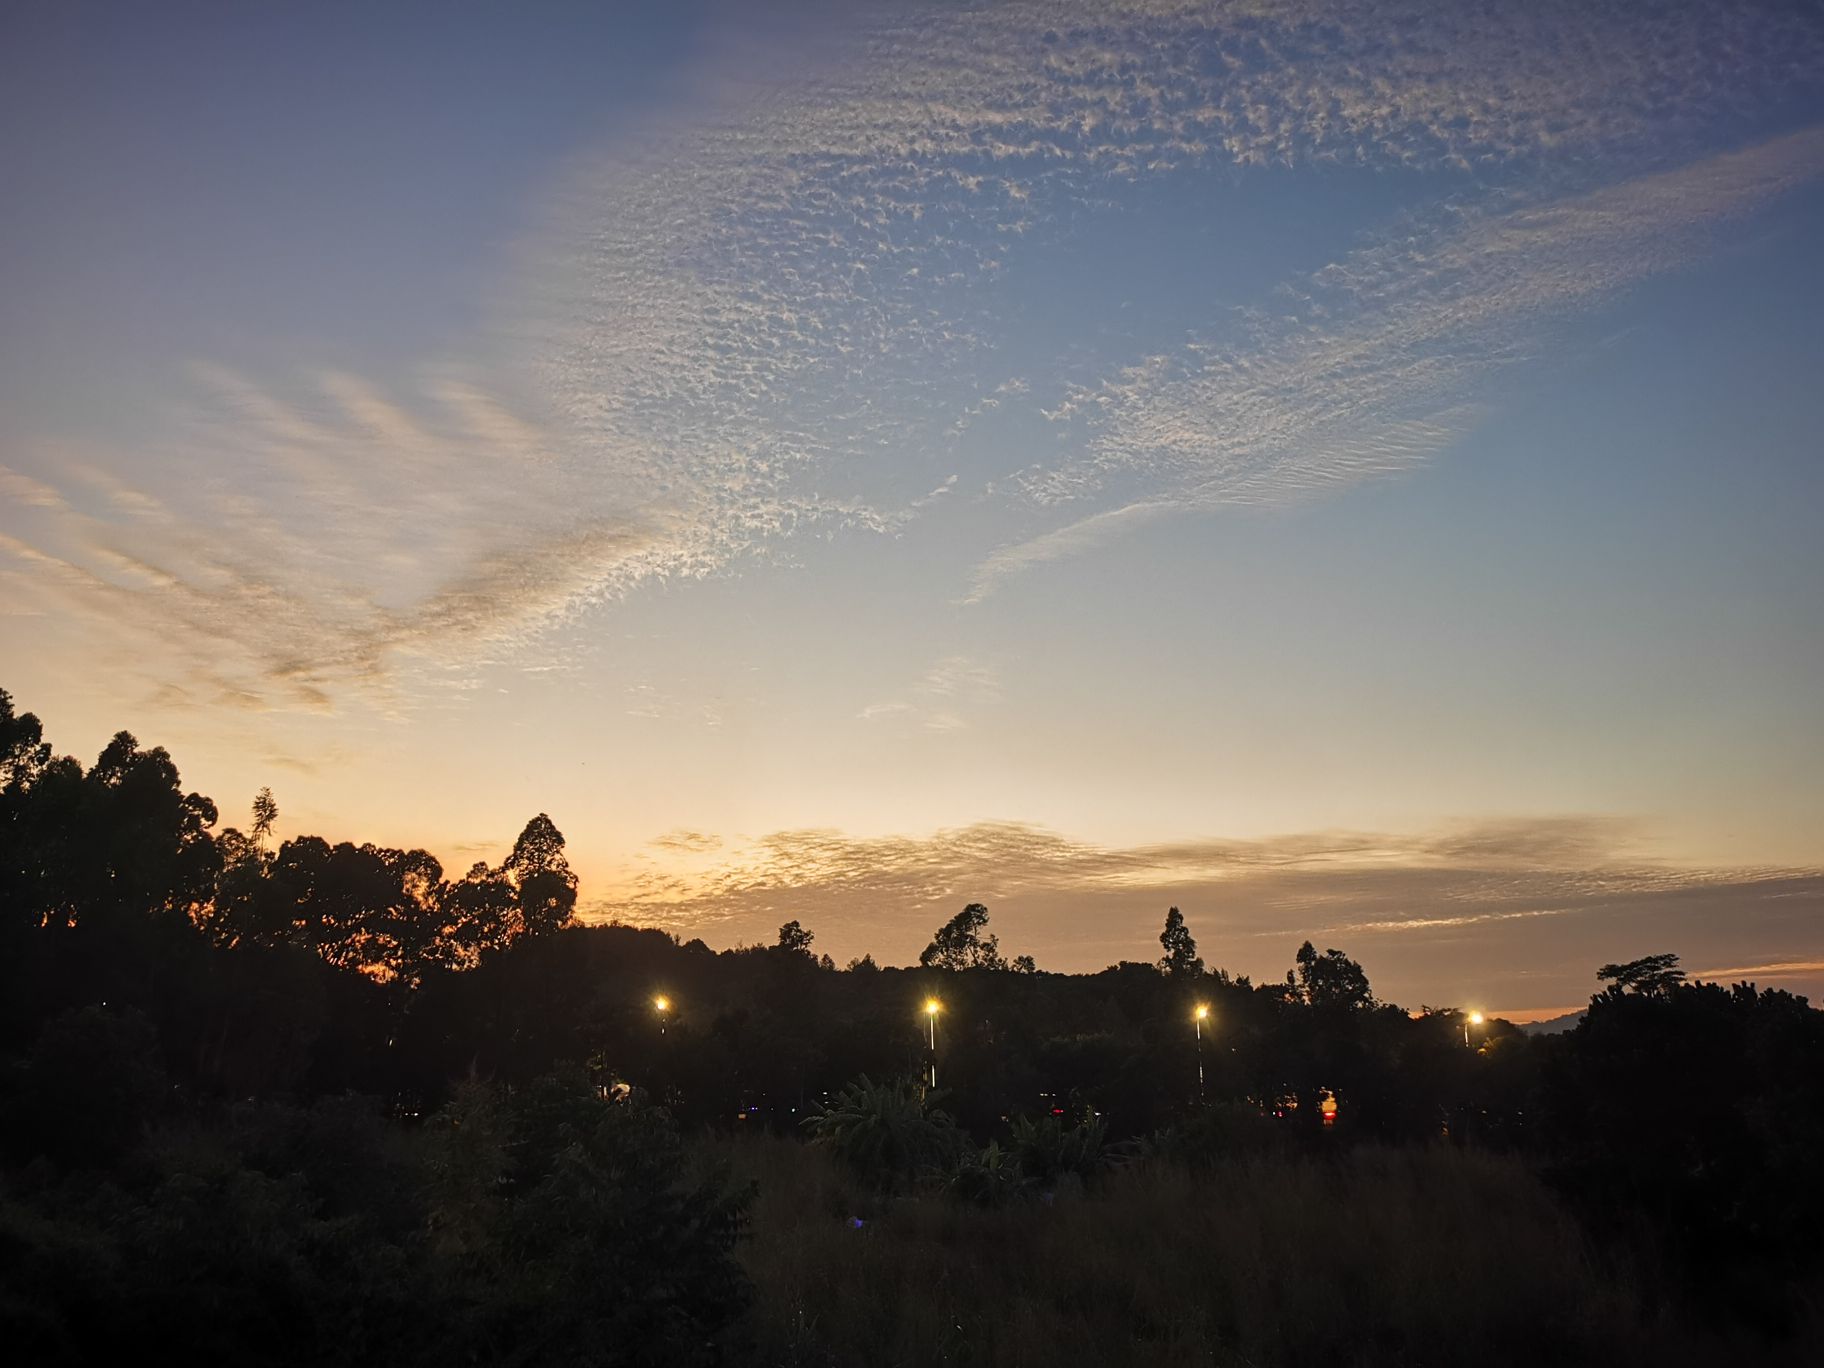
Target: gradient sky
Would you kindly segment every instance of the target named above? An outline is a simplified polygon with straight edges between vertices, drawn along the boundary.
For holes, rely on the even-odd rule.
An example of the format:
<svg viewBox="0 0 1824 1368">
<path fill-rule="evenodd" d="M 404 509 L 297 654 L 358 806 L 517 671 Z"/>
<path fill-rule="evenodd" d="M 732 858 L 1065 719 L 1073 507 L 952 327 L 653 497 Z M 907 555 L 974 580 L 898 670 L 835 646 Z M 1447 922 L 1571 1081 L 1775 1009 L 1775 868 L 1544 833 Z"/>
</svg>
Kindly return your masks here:
<svg viewBox="0 0 1824 1368">
<path fill-rule="evenodd" d="M 736 944 L 799 915 L 831 953 L 906 962 L 964 901 L 988 902 L 1005 947 L 1062 970 L 1154 957 L 1164 907 L 1178 902 L 1212 963 L 1276 978 L 1305 936 L 1355 953 L 1390 999 L 1543 1014 L 1582 1002 L 1599 961 L 1673 949 L 1693 970 L 1824 994 L 1824 264 L 1824 10 L 1802 4 L 1105 0 L 1092 4 L 94 5 L 24 2 L 0 21 L 0 683 L 85 759 L 121 726 L 166 747 L 234 822 L 262 783 L 278 795 L 282 832 L 427 845 L 454 870 L 503 853 L 527 817 L 547 810 L 567 835 L 589 910 Z"/>
</svg>

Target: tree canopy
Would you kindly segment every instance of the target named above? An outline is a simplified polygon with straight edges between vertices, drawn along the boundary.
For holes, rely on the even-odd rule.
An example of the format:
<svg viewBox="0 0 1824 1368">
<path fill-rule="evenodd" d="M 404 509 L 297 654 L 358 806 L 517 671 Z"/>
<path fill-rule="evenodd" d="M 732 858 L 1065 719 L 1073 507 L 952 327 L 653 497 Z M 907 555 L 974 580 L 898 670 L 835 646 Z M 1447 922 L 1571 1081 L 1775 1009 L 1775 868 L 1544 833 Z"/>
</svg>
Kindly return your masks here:
<svg viewBox="0 0 1824 1368">
<path fill-rule="evenodd" d="M 1110 1146 L 1133 1145 L 1187 1167 L 1265 1146 L 1312 1154 L 1335 1142 L 1488 1144 L 1531 1155 L 1591 1221 L 1639 1220 L 1700 1272 L 1723 1255 L 1761 1280 L 1728 1289 L 1745 1300 L 1809 1261 L 1824 1201 L 1813 1160 L 1824 1144 L 1824 1013 L 1778 990 L 1687 982 L 1672 952 L 1601 966 L 1602 989 L 1575 1031 L 1537 1039 L 1496 1018 L 1469 1032 L 1456 1008 L 1412 1014 L 1377 1000 L 1362 964 L 1339 949 L 1299 943 L 1283 983 L 1205 970 L 1179 908 L 1167 911 L 1159 961 L 1121 962 L 1095 974 L 1039 973 L 1030 956 L 1004 957 L 984 903 L 970 902 L 936 930 L 914 968 L 858 956 L 840 971 L 797 916 L 782 922 L 776 944 L 721 951 L 652 929 L 584 923 L 562 833 L 547 813 L 528 821 L 505 859 L 452 877 L 429 852 L 277 831 L 278 801 L 261 789 L 246 832 L 222 825 L 214 802 L 184 788 L 170 755 L 119 732 L 89 766 L 51 752 L 37 720 L 0 691 L 0 1160 L 30 1178 L 23 1215 L 0 1184 L 0 1275 L 11 1286 L 72 1286 L 59 1261 L 87 1249 L 108 1260 L 189 1260 L 188 1298 L 230 1269 L 244 1231 L 286 1271 L 273 1276 L 387 1343 L 385 1307 L 343 1302 L 334 1242 L 355 1239 L 378 1285 L 448 1284 L 447 1314 L 491 1334 L 546 1317 L 561 1337 L 634 1322 L 578 1282 L 590 1241 L 633 1239 L 609 1201 L 652 1215 L 697 1265 L 690 1302 L 710 1309 L 656 1338 L 684 1362 L 739 1297 L 704 1291 L 726 1275 L 727 1192 L 677 1173 L 665 1113 L 691 1126 L 796 1132 L 803 1116 L 824 1114 L 842 1152 L 940 1168 L 945 1189 L 974 1202 L 1012 1200 L 1039 1175 L 1094 1174 Z M 394 1215 L 356 1237 L 337 1194 L 371 1168 L 365 1197 Z M 123 1220 L 100 1227 L 77 1199 L 86 1173 L 120 1187 Z M 615 1275 L 631 1297 L 669 1295 L 630 1266 Z M 117 1316 L 149 1315 L 137 1293 L 97 1304 Z M 934 1047 L 943 1095 L 925 1092 Z M 601 1114 L 614 1098 L 652 1115 Z M 83 1335 L 63 1320 L 31 1334 Z"/>
<path fill-rule="evenodd" d="M 998 936 L 986 931 L 989 915 L 987 907 L 980 903 L 971 903 L 937 930 L 931 942 L 919 956 L 919 963 L 925 967 L 955 971 L 970 969 L 1004 970 L 1009 966 L 1000 953 Z"/>
<path fill-rule="evenodd" d="M 1204 962 L 1197 957 L 1195 940 L 1189 931 L 1180 909 L 1173 905 L 1168 910 L 1159 940 L 1165 952 L 1160 961 L 1161 971 L 1173 978 L 1196 978 L 1204 972 Z"/>
<path fill-rule="evenodd" d="M 1676 953 L 1661 953 L 1618 964 L 1605 964 L 1596 971 L 1598 980 L 1610 983 L 1614 991 L 1638 993 L 1649 996 L 1665 996 L 1685 980 L 1685 973 L 1678 967 L 1679 957 Z"/>
<path fill-rule="evenodd" d="M 1374 1001 L 1367 976 L 1361 965 L 1333 947 L 1318 955 L 1311 942 L 1305 941 L 1296 952 L 1296 980 L 1288 973 L 1288 983 L 1305 1003 L 1313 1007 L 1329 1009 L 1358 1009 L 1374 1006 Z"/>
</svg>

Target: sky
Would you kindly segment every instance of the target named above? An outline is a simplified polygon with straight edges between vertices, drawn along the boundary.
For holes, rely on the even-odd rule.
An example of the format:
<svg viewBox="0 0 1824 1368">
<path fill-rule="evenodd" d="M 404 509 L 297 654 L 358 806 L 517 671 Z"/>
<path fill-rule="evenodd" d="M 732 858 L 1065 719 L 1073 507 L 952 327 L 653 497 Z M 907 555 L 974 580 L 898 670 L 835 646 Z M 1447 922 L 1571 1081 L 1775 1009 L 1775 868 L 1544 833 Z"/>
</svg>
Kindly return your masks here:
<svg viewBox="0 0 1824 1368">
<path fill-rule="evenodd" d="M 906 963 L 964 902 L 987 902 L 1005 950 L 1069 972 L 1153 957 L 1166 906 L 1181 905 L 1209 963 L 1276 979 L 1306 937 L 1360 958 L 1382 998 L 1540 1017 L 1579 1006 L 1602 962 L 1671 949 L 1696 973 L 1824 996 L 1824 264 L 1824 11 L 1812 4 L 1465 0 L 1103 0 L 1099 3 L 97 6 L 24 0 L 0 21 L 0 684 L 85 760 L 119 728 L 162 746 L 235 823 L 263 784 L 278 797 L 280 831 L 430 848 L 452 873 L 503 856 L 527 818 L 547 811 L 566 835 L 588 916 L 660 926 L 719 946 L 763 942 L 797 916 L 832 955 Z"/>
</svg>

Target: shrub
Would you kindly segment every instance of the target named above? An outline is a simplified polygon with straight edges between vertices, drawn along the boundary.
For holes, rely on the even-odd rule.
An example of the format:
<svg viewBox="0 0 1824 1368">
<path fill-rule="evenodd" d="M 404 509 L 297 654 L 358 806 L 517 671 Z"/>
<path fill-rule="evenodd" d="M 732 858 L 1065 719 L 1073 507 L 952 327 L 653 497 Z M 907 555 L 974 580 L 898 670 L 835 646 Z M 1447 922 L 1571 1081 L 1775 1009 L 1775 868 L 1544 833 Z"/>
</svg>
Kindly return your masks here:
<svg viewBox="0 0 1824 1368">
<path fill-rule="evenodd" d="M 1265 1153 L 1280 1148 L 1283 1137 L 1273 1120 L 1262 1115 L 1257 1108 L 1241 1102 L 1201 1108 L 1176 1125 L 1155 1133 L 1142 1146 L 1143 1153 L 1152 1158 L 1192 1168 L 1206 1168 L 1228 1159 Z"/>
<path fill-rule="evenodd" d="M 929 1095 L 912 1079 L 877 1085 L 864 1076 L 840 1089 L 829 1102 L 817 1107 L 803 1124 L 817 1143 L 825 1147 L 866 1182 L 889 1191 L 954 1166 L 967 1147 L 967 1139 L 947 1114 L 931 1105 Z"/>
<path fill-rule="evenodd" d="M 1024 1172 L 1018 1154 L 1002 1149 L 994 1140 L 982 1149 L 966 1148 L 956 1159 L 946 1176 L 945 1188 L 951 1195 L 979 1206 L 993 1207 L 1019 1196 L 1030 1195 L 1037 1187 L 1033 1178 Z"/>
<path fill-rule="evenodd" d="M 747 1280 L 734 1252 L 751 1194 L 697 1171 L 665 1112 L 641 1103 L 605 1103 L 575 1074 L 556 1074 L 517 1095 L 472 1083 L 422 1129 L 405 1132 L 352 1101 L 309 1108 L 239 1108 L 227 1126 L 189 1126 L 156 1134 L 109 1183 L 73 1177 L 25 1190 L 0 1184 L 0 1337 L 32 1362 L 111 1363 L 158 1343 L 185 1361 L 285 1364 L 695 1365 L 716 1359 L 716 1339 L 747 1305 Z"/>
<path fill-rule="evenodd" d="M 1034 1120 L 1020 1117 L 1012 1125 L 1011 1149 L 1025 1175 L 1041 1186 L 1054 1188 L 1060 1179 L 1069 1175 L 1088 1183 L 1118 1165 L 1124 1154 L 1108 1143 L 1105 1123 L 1094 1117 L 1066 1129 L 1060 1117 L 1047 1116 Z"/>
</svg>

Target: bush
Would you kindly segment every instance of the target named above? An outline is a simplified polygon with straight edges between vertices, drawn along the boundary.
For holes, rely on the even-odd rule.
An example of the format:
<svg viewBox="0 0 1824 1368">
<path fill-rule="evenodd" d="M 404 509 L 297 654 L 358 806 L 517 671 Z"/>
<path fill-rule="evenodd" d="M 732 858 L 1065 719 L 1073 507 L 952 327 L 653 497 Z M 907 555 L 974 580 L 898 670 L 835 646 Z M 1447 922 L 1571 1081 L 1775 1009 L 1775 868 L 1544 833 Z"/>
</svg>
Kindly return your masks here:
<svg viewBox="0 0 1824 1368">
<path fill-rule="evenodd" d="M 947 1114 L 931 1105 L 928 1094 L 915 1081 L 903 1080 L 878 1086 L 864 1076 L 840 1089 L 829 1102 L 817 1107 L 802 1123 L 814 1138 L 863 1180 L 888 1192 L 954 1168 L 968 1147 L 968 1140 Z"/>
<path fill-rule="evenodd" d="M 1262 1154 L 1284 1147 L 1282 1129 L 1251 1104 L 1235 1103 L 1202 1107 L 1176 1125 L 1155 1133 L 1142 1145 L 1143 1152 L 1153 1158 L 1191 1168 L 1206 1168 L 1225 1161 Z"/>
<path fill-rule="evenodd" d="M 715 1339 L 746 1307 L 747 1281 L 734 1252 L 750 1196 L 718 1174 L 699 1174 L 665 1113 L 646 1104 L 602 1102 L 577 1074 L 557 1074 L 516 1095 L 472 1083 L 420 1131 L 385 1124 L 365 1104 L 335 1100 L 310 1109 L 242 1107 L 221 1123 L 158 1134 L 110 1184 L 73 1176 L 0 1191 L 0 1332 L 30 1362 L 94 1363 L 141 1355 L 148 1342 L 185 1361 L 285 1364 L 698 1364 L 716 1358 Z"/>
<path fill-rule="evenodd" d="M 954 1196 L 979 1206 L 993 1207 L 1017 1197 L 1029 1195 L 1038 1189 L 1033 1178 L 1023 1171 L 1018 1155 L 1001 1149 L 997 1142 L 991 1141 L 982 1149 L 966 1148 L 955 1160 L 945 1178 L 945 1189 Z"/>
<path fill-rule="evenodd" d="M 1011 1148 L 1024 1174 L 1042 1187 L 1052 1188 L 1066 1176 L 1088 1183 L 1117 1166 L 1123 1154 L 1108 1143 L 1105 1123 L 1093 1117 L 1067 1129 L 1060 1117 L 1046 1116 L 1035 1120 L 1020 1118 L 1013 1122 Z"/>
</svg>

